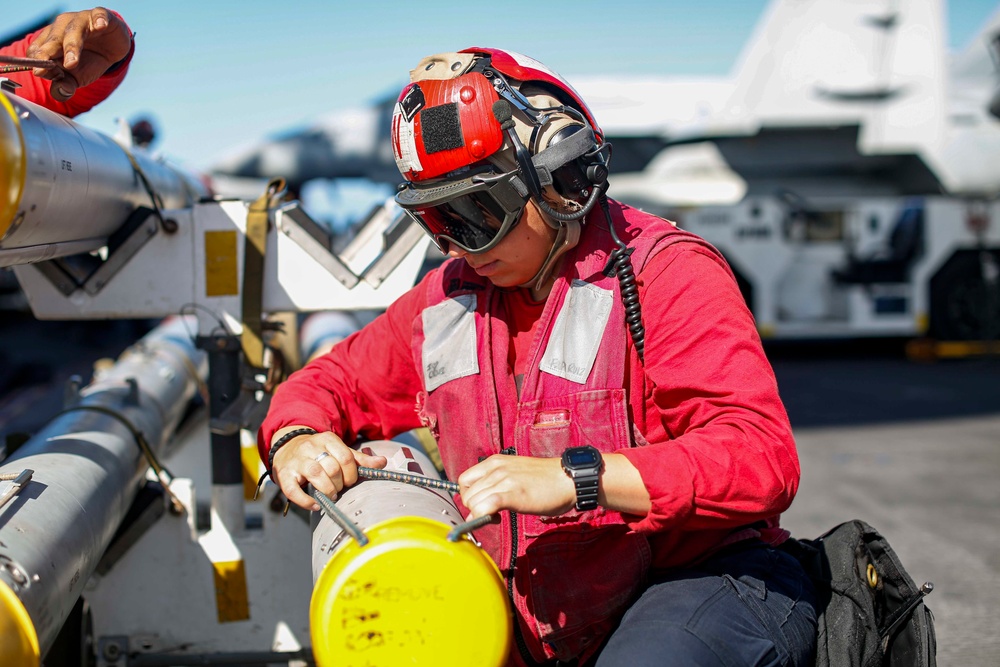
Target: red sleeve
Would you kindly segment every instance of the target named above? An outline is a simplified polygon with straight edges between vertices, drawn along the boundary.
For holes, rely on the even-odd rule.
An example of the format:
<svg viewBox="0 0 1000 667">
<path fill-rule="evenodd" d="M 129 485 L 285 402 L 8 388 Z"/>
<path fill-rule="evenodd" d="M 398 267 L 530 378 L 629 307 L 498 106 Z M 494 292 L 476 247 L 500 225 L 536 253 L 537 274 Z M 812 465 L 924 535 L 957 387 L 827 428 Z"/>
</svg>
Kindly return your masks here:
<svg viewBox="0 0 1000 667">
<path fill-rule="evenodd" d="M 401 297 L 371 323 L 334 346 L 332 350 L 294 373 L 275 391 L 266 417 L 258 433 L 258 450 L 265 462 L 275 432 L 289 425 L 308 426 L 321 432 L 333 431 L 350 444 L 359 434 L 369 439 L 387 439 L 421 425 L 416 413 L 416 397 L 422 386 L 411 352 L 413 319 L 419 317 L 426 304 L 426 281 L 437 273 L 432 271 L 422 282 Z"/>
<path fill-rule="evenodd" d="M 764 353 L 750 313 L 726 264 L 708 249 L 690 243 L 676 243 L 653 257 L 639 275 L 643 320 L 645 327 L 645 397 L 632 397 L 633 409 L 650 444 L 621 451 L 640 473 L 652 500 L 651 512 L 631 526 L 643 532 L 732 528 L 775 516 L 789 507 L 798 486 L 800 472 L 793 436 L 772 369 Z"/>
<path fill-rule="evenodd" d="M 3 75 L 21 85 L 16 94 L 22 98 L 68 117 L 74 117 L 89 110 L 107 98 L 125 78 L 134 53 L 134 40 L 126 57 L 89 86 L 82 87 L 66 102 L 59 102 L 50 95 L 50 81 L 36 77 L 29 71 L 8 73 Z M 10 45 L 0 47 L 0 54 L 25 58 L 28 47 L 41 31 L 41 29 Z M 117 17 L 122 18 L 117 12 L 113 12 Z"/>
</svg>

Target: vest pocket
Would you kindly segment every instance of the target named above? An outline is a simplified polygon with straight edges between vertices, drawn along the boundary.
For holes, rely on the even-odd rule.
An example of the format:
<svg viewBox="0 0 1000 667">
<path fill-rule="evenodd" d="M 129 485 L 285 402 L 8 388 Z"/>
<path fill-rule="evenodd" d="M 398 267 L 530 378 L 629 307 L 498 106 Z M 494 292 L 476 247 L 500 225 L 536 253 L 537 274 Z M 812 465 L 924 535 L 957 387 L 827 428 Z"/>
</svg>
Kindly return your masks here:
<svg viewBox="0 0 1000 667">
<path fill-rule="evenodd" d="M 567 660 L 588 652 L 605 638 L 643 588 L 650 562 L 650 549 L 646 539 L 619 524 L 591 530 L 582 530 L 578 527 L 551 531 L 533 541 L 519 558 L 515 575 L 515 588 L 522 596 L 527 618 L 533 619 L 536 636 L 540 639 L 548 657 Z"/>
<path fill-rule="evenodd" d="M 539 457 L 560 457 L 567 447 L 590 445 L 605 453 L 629 447 L 631 443 L 628 435 L 624 389 L 599 389 L 580 392 L 563 397 L 526 402 L 520 405 L 516 440 L 518 454 Z"/>
<path fill-rule="evenodd" d="M 593 446 L 603 453 L 610 453 L 630 446 L 624 401 L 624 391 L 620 389 L 601 389 L 580 392 L 566 396 L 525 403 L 520 406 L 517 446 L 518 455 L 539 457 L 560 458 L 567 448 L 587 445 Z M 591 511 L 579 512 L 574 509 L 561 516 L 554 517 L 522 515 L 524 535 L 531 539 L 552 530 L 559 530 L 572 525 L 585 525 L 592 527 L 608 524 L 622 524 L 620 514 L 599 507 Z"/>
</svg>

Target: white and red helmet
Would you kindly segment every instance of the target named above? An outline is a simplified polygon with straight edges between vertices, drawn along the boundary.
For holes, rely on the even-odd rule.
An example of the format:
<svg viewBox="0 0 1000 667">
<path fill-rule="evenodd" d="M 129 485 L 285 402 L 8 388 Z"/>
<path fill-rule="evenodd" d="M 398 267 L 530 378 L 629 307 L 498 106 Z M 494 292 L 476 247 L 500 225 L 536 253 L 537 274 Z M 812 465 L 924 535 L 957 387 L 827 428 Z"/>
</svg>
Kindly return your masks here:
<svg viewBox="0 0 1000 667">
<path fill-rule="evenodd" d="M 567 81 L 538 61 L 517 53 L 492 48 L 472 47 L 456 53 L 435 55 L 425 59 L 411 73 L 411 81 L 400 94 L 392 120 L 392 147 L 399 171 L 407 181 L 418 182 L 440 177 L 488 158 L 504 148 L 504 132 L 493 110 L 495 104 L 502 99 L 508 102 L 519 133 L 537 133 L 537 128 L 551 123 L 552 116 L 571 116 L 578 125 L 589 126 L 597 142 L 602 141 L 602 134 L 590 110 L 579 95 Z M 529 90 L 531 96 L 548 95 L 544 109 L 532 104 L 522 90 Z"/>
<path fill-rule="evenodd" d="M 508 51 L 475 47 L 458 52 L 440 54 L 423 59 L 411 73 L 411 81 L 399 95 L 392 121 L 392 144 L 396 163 L 406 182 L 400 186 L 395 199 L 443 248 L 454 243 L 468 252 L 485 252 L 497 244 L 519 219 L 528 199 L 533 199 L 555 228 L 582 217 L 591 209 L 607 176 L 605 144 L 588 107 L 569 83 L 534 59 Z"/>
</svg>

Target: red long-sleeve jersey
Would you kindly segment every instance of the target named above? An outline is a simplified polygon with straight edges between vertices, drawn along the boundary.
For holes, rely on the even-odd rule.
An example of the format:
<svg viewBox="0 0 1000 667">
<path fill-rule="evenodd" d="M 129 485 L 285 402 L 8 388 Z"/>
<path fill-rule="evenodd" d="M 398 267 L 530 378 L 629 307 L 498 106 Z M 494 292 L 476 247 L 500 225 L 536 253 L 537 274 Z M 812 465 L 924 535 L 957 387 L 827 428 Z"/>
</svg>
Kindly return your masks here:
<svg viewBox="0 0 1000 667">
<path fill-rule="evenodd" d="M 629 522 L 633 529 L 647 534 L 654 551 L 654 567 L 674 567 L 695 561 L 720 546 L 755 533 L 775 545 L 788 536 L 778 525 L 778 515 L 790 505 L 798 486 L 800 471 L 791 428 L 753 321 L 732 276 L 720 257 L 698 244 L 676 243 L 650 258 L 638 275 L 646 337 L 644 365 L 632 353 L 625 377 L 637 446 L 621 451 L 639 471 L 653 504 L 648 514 Z M 427 291 L 422 283 L 401 297 L 382 316 L 298 372 L 278 388 L 258 438 L 264 461 L 275 431 L 293 424 L 339 433 L 348 443 L 358 435 L 380 440 L 421 425 L 413 405 L 423 379 L 411 353 L 412 324 L 424 309 Z M 522 301 L 509 300 L 508 311 Z M 439 279 L 434 272 L 424 280 Z"/>
</svg>

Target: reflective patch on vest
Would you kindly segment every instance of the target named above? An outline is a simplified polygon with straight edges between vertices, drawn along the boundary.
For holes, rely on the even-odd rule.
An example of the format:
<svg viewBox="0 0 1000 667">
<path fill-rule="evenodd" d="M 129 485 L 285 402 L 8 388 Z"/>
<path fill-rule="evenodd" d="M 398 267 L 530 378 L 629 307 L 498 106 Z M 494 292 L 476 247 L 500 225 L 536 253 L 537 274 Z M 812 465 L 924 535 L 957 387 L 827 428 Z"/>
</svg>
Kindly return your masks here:
<svg viewBox="0 0 1000 667">
<path fill-rule="evenodd" d="M 476 351 L 476 336 L 475 313 L 477 300 L 475 294 L 467 294 L 448 299 L 423 311 L 422 316 L 424 335 L 422 350 L 423 373 L 426 390 L 431 391 L 451 380 L 478 373 L 479 369 Z"/>
<path fill-rule="evenodd" d="M 557 317 L 540 365 L 541 371 L 581 384 L 585 384 L 593 366 L 603 337 L 613 303 L 614 292 L 580 280 L 574 280 L 565 298 L 564 304 Z"/>
</svg>

